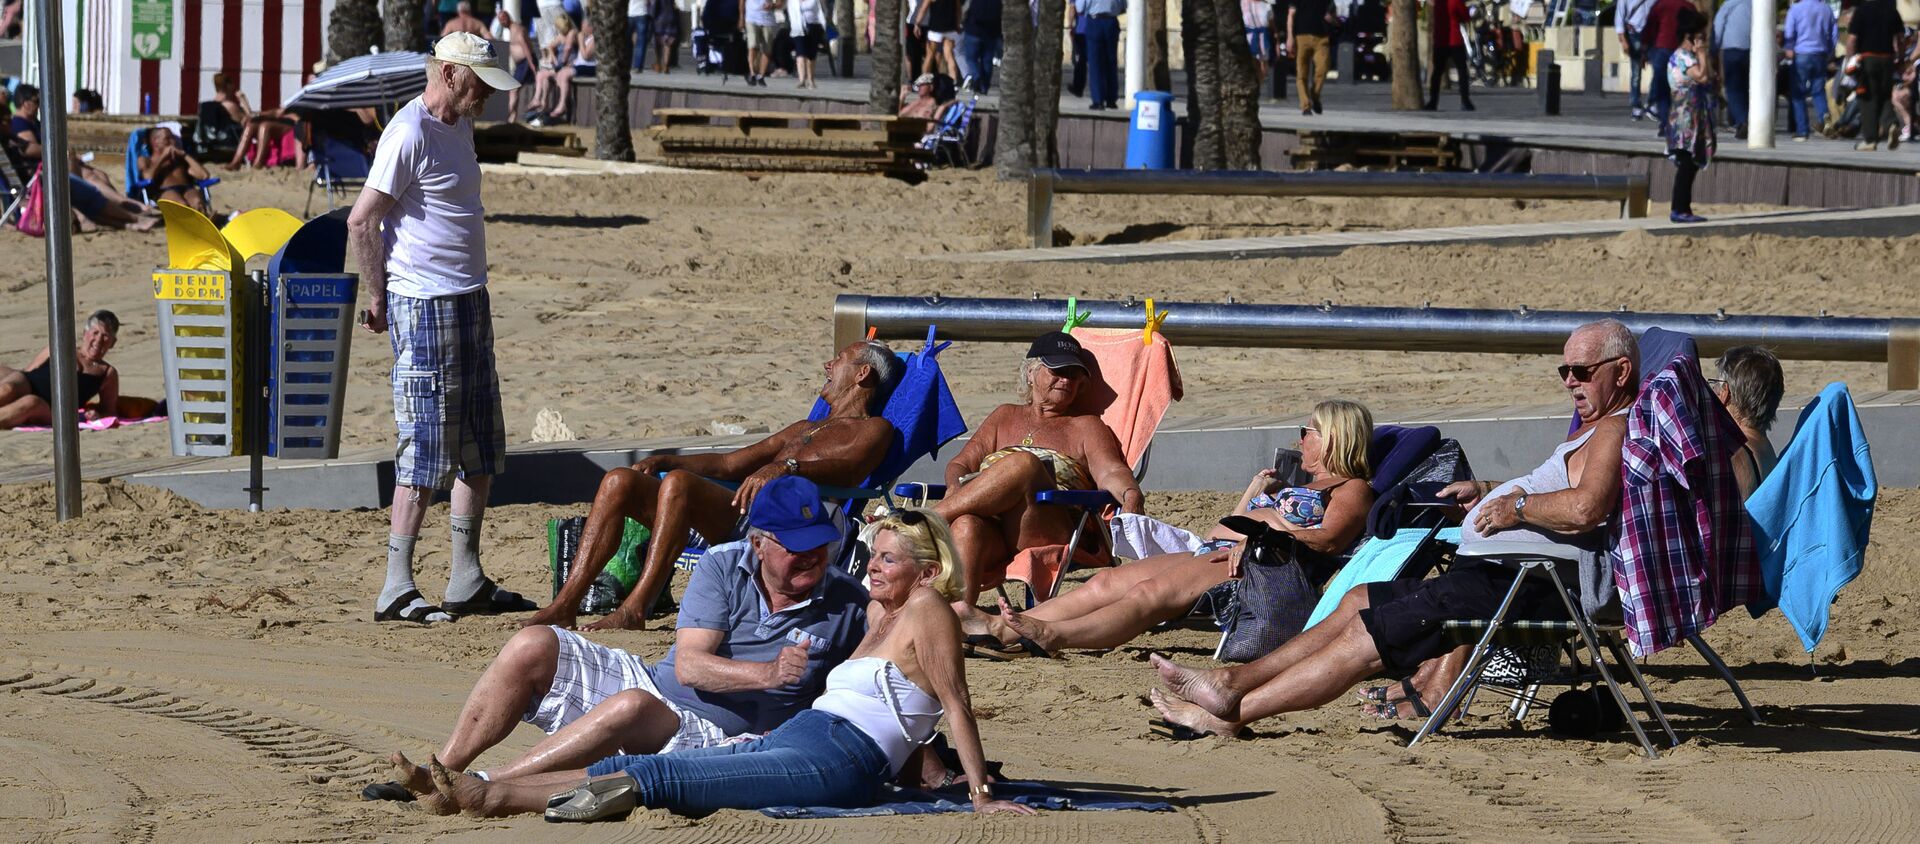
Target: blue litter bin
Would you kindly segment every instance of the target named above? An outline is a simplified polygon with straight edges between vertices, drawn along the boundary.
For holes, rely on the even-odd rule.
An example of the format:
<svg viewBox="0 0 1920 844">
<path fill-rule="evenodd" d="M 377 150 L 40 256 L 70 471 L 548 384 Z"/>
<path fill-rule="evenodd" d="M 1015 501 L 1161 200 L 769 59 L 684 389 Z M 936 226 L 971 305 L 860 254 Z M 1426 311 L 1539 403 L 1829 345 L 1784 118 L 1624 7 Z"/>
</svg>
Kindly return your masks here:
<svg viewBox="0 0 1920 844">
<path fill-rule="evenodd" d="M 1134 108 L 1128 138 L 1125 165 L 1126 169 L 1170 169 L 1174 167 L 1175 151 L 1175 116 L 1172 109 L 1173 95 L 1167 92 L 1141 91 L 1134 96 Z"/>
</svg>

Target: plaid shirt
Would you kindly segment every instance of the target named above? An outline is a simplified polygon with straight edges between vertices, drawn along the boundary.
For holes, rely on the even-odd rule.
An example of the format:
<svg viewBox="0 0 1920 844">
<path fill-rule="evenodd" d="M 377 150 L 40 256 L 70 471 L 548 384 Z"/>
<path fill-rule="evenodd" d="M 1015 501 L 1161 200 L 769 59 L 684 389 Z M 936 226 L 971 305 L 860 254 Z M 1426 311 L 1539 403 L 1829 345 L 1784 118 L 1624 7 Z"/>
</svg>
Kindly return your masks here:
<svg viewBox="0 0 1920 844">
<path fill-rule="evenodd" d="M 1747 517 L 1733 476 L 1731 458 L 1744 441 L 1740 429 L 1710 390 L 1694 357 L 1682 356 L 1645 384 L 1631 411 L 1623 451 L 1622 515 L 1615 523 L 1611 557 L 1629 645 L 1637 656 L 1649 656 L 1709 627 L 1723 613 L 1761 594 L 1762 581 Z"/>
</svg>

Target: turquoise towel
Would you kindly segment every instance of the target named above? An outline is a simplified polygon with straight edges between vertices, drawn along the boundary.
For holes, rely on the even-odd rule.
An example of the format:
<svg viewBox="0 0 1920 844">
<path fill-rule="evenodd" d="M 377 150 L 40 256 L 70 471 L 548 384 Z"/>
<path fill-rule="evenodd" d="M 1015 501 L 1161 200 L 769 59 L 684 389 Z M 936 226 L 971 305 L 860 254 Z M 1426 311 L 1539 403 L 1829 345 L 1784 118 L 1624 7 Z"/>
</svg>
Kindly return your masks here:
<svg viewBox="0 0 1920 844">
<path fill-rule="evenodd" d="M 1358 585 L 1392 580 L 1398 576 L 1429 529 L 1400 529 L 1390 537 L 1372 539 L 1363 544 L 1348 563 L 1332 579 L 1305 626 L 1310 628 L 1332 613 L 1346 593 Z M 1438 531 L 1437 539 L 1457 544 L 1460 540 L 1460 528 L 1450 527 Z"/>
<path fill-rule="evenodd" d="M 1760 559 L 1766 598 L 1748 605 L 1755 618 L 1778 605 L 1809 652 L 1815 651 L 1827 628 L 1830 606 L 1840 589 L 1860 573 L 1878 488 L 1869 448 L 1845 384 L 1829 384 L 1814 403 L 1802 410 L 1793 437 L 1775 469 L 1745 503 L 1754 526 L 1754 542 Z"/>
</svg>

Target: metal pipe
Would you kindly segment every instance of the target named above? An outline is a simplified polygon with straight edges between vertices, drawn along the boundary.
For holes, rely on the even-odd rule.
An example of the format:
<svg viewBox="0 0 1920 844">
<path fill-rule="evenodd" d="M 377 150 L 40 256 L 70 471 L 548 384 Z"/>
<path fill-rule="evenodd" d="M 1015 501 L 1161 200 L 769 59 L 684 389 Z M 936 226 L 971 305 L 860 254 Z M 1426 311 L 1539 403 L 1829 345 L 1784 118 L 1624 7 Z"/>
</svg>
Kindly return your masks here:
<svg viewBox="0 0 1920 844">
<path fill-rule="evenodd" d="M 1748 147 L 1752 149 L 1769 149 L 1774 147 L 1774 120 L 1777 106 L 1776 77 L 1772 71 L 1776 66 L 1776 0 L 1754 0 L 1751 4 L 1750 47 L 1750 68 L 1766 68 L 1767 72 L 1750 72 L 1748 88 Z"/>
<path fill-rule="evenodd" d="M 1911 341 L 1920 334 L 1920 319 L 1807 316 L 1558 311 L 1465 309 L 1461 308 L 1187 303 L 1158 301 L 1156 306 L 1170 312 L 1159 330 L 1174 344 L 1202 346 L 1552 354 L 1560 351 L 1568 335 L 1580 325 L 1605 317 L 1617 318 L 1639 333 L 1656 326 L 1693 335 L 1703 355 L 1715 355 L 1735 345 L 1765 344 L 1783 359 L 1889 362 L 1889 389 L 1920 389 L 1920 345 Z M 936 325 L 943 340 L 1027 342 L 1037 335 L 1060 327 L 1067 309 L 1064 299 L 957 299 L 941 297 L 882 297 L 842 294 L 835 303 L 836 348 L 861 338 L 870 326 L 883 338 L 908 339 L 924 337 L 928 324 Z M 1079 300 L 1078 306 L 1091 314 L 1087 327 L 1139 329 L 1144 322 L 1141 303 Z"/>
<path fill-rule="evenodd" d="M 71 217 L 66 116 L 67 100 L 61 3 L 56 0 L 39 0 L 36 21 L 41 97 L 42 170 L 40 175 L 44 209 L 48 284 L 51 392 L 57 519 L 64 521 L 80 516 L 81 476 L 78 450 L 77 363 L 71 251 Z"/>
</svg>

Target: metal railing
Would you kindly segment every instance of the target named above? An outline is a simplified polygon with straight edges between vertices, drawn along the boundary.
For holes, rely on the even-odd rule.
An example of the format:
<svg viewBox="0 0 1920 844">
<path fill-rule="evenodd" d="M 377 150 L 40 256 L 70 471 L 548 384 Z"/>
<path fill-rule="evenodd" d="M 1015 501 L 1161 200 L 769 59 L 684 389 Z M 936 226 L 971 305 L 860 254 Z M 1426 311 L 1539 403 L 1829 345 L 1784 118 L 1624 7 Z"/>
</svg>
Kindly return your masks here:
<svg viewBox="0 0 1920 844">
<path fill-rule="evenodd" d="M 1886 362 L 1888 389 L 1920 389 L 1920 319 L 1813 316 L 1600 312 L 1401 307 L 1172 302 L 1155 304 L 1169 313 L 1158 329 L 1174 344 L 1202 346 L 1556 354 L 1577 326 L 1605 317 L 1619 319 L 1638 333 L 1655 326 L 1693 335 L 1703 356 L 1715 356 L 1734 345 L 1764 344 L 1782 359 Z M 874 296 L 842 294 L 833 307 L 836 348 L 863 338 L 871 326 L 881 339 L 920 339 L 935 324 L 942 339 L 1026 343 L 1043 332 L 1060 329 L 1069 306 L 1065 300 Z M 1082 324 L 1095 328 L 1142 328 L 1145 318 L 1141 302 L 1077 301 L 1089 318 Z"/>
<path fill-rule="evenodd" d="M 1029 182 L 1028 221 L 1033 248 L 1052 247 L 1053 199 L 1056 194 L 1075 193 L 1083 194 L 1293 196 L 1547 199 L 1600 199 L 1621 201 L 1623 218 L 1645 218 L 1648 206 L 1648 181 L 1641 175 L 1607 176 L 1494 173 L 1299 172 L 1098 170 L 1036 169 Z"/>
</svg>

